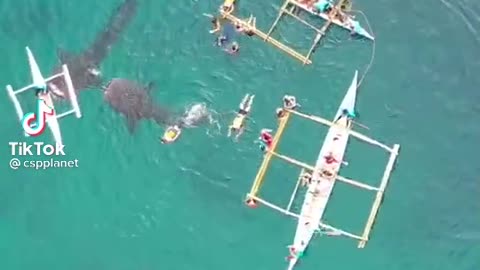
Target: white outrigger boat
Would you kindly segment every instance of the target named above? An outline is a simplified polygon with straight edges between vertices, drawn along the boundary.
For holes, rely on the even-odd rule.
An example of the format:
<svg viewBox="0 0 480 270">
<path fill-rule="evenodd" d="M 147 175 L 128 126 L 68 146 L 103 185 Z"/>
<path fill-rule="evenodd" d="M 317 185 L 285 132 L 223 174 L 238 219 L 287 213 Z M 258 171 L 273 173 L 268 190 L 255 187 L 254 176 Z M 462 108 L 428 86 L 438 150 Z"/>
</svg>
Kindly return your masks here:
<svg viewBox="0 0 480 270">
<path fill-rule="evenodd" d="M 59 145 L 63 145 L 63 142 L 58 119 L 71 114 L 75 114 L 77 118 L 81 118 L 81 114 L 76 95 L 67 65 L 62 65 L 62 72 L 55 74 L 45 80 L 42 75 L 35 59 L 30 49 L 26 47 L 27 54 L 32 77 L 33 83 L 18 90 L 14 90 L 11 85 L 7 85 L 6 88 L 7 92 L 15 107 L 17 115 L 21 122 L 25 114 L 18 100 L 16 95 L 31 90 L 42 89 L 46 89 L 49 82 L 59 77 L 63 77 L 69 92 L 69 96 L 72 109 L 66 112 L 59 114 L 56 113 L 52 97 L 48 91 L 40 96 L 45 103 L 45 105 L 53 109 L 53 115 L 46 115 L 46 122 L 53 135 L 55 142 Z M 26 132 L 25 136 L 29 136 Z"/>
<path fill-rule="evenodd" d="M 247 197 L 247 204 L 251 207 L 255 207 L 257 202 L 290 216 L 297 218 L 298 222 L 293 244 L 289 246 L 290 252 L 288 270 L 292 270 L 309 244 L 316 232 L 320 230 L 326 230 L 332 234 L 350 237 L 359 241 L 358 247 L 362 248 L 365 246 L 382 200 L 383 195 L 395 163 L 400 146 L 396 144 L 392 147 L 387 146 L 373 139 L 352 130 L 352 121 L 349 113 L 354 113 L 357 91 L 357 73 L 356 71 L 353 80 L 332 122 L 317 116 L 308 115 L 292 110 L 285 109 L 286 115 L 282 117 L 271 147 L 265 156 L 251 190 Z M 326 209 L 328 201 L 337 180 L 361 188 L 378 192 L 362 236 L 353 234 L 323 223 L 322 218 Z M 315 166 L 311 166 L 305 163 L 275 152 L 276 146 L 291 114 L 297 115 L 329 126 L 329 130 L 322 146 Z M 375 187 L 350 179 L 343 177 L 338 174 L 341 167 L 348 142 L 350 135 L 370 144 L 379 146 L 391 153 L 379 188 Z M 266 171 L 272 155 L 303 168 L 289 202 L 285 209 L 262 199 L 258 195 Z M 291 207 L 305 172 L 312 176 L 299 214 L 291 212 Z"/>
<path fill-rule="evenodd" d="M 358 35 L 366 38 L 370 40 L 375 40 L 375 38 L 364 28 L 360 26 L 358 21 L 357 21 L 350 15 L 346 14 L 343 12 L 339 13 L 343 20 L 340 19 L 340 17 L 336 16 L 334 18 L 330 18 L 329 14 L 315 11 L 313 7 L 309 7 L 305 4 L 303 4 L 295 0 L 287 0 L 289 1 L 298 7 L 312 15 L 317 16 L 327 21 L 331 19 L 332 23 L 345 29 L 350 31 L 354 31 Z M 357 23 L 358 28 L 354 30 L 353 26 Z"/>
</svg>

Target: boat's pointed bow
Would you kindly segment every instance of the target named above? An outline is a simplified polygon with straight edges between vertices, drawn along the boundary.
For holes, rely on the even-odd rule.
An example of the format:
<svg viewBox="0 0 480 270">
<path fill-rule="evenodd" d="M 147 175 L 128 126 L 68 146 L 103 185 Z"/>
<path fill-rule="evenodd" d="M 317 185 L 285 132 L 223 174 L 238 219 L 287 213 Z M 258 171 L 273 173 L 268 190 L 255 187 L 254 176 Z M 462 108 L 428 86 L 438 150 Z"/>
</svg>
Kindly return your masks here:
<svg viewBox="0 0 480 270">
<path fill-rule="evenodd" d="M 358 71 L 356 70 L 352 81 L 351 84 L 348 89 L 336 115 L 335 119 L 342 115 L 342 111 L 346 109 L 347 110 L 351 112 L 355 112 L 355 106 L 358 84 Z"/>
<path fill-rule="evenodd" d="M 37 63 L 31 51 L 27 45 L 26 49 L 30 68 L 34 85 L 38 87 L 39 88 L 46 88 L 46 83 L 44 78 L 41 73 Z"/>
</svg>

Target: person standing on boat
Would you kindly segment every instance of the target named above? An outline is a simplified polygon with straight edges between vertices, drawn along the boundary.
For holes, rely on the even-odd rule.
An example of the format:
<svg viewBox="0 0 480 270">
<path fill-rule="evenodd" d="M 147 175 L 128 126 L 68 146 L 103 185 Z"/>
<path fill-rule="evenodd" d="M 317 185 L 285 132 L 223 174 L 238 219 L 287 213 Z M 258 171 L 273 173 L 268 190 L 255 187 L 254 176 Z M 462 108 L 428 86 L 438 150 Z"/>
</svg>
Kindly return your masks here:
<svg viewBox="0 0 480 270">
<path fill-rule="evenodd" d="M 329 164 L 337 163 L 340 161 L 336 160 L 333 154 L 333 152 L 329 152 L 327 156 L 324 157 L 325 159 L 326 164 L 331 165 Z"/>
</svg>

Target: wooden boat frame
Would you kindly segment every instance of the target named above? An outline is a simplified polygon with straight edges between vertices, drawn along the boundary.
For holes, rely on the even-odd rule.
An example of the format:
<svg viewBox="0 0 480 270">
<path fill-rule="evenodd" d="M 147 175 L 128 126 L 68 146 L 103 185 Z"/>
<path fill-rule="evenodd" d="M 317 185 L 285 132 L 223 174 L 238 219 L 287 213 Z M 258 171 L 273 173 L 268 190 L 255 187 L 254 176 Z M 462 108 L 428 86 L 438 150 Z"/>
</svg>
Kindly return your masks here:
<svg viewBox="0 0 480 270">
<path fill-rule="evenodd" d="M 242 19 L 228 13 L 221 11 L 221 15 L 231 23 L 239 25 L 246 30 L 254 33 L 254 34 L 265 42 L 270 44 L 280 50 L 286 53 L 297 60 L 301 62 L 305 65 L 312 64 L 311 57 L 321 40 L 326 34 L 329 28 L 333 24 L 332 20 L 327 20 L 323 26 L 319 28 L 309 23 L 305 20 L 294 14 L 296 8 L 301 9 L 298 5 L 296 1 L 289 0 L 285 0 L 284 4 L 281 7 L 277 17 L 266 34 L 254 25 L 249 24 L 247 19 Z M 277 25 L 285 13 L 317 32 L 315 38 L 307 54 L 305 55 L 286 45 L 280 41 L 272 37 L 271 36 Z M 339 0 L 332 12 L 333 12 L 332 16 L 334 18 L 340 8 L 346 0 Z"/>
<path fill-rule="evenodd" d="M 55 113 L 52 117 L 47 120 L 47 123 L 52 132 L 57 144 L 62 145 L 61 131 L 58 122 L 58 120 L 66 116 L 73 114 L 78 118 L 82 118 L 82 115 L 71 77 L 69 71 L 67 64 L 62 64 L 62 71 L 51 76 L 51 77 L 44 79 L 45 84 L 47 84 L 56 78 L 63 77 L 68 91 L 70 102 L 72 109 L 62 113 L 58 114 L 54 107 L 53 100 L 50 93 L 47 93 L 48 97 L 47 99 L 50 104 L 49 105 L 54 109 Z M 11 85 L 6 85 L 6 90 L 11 100 L 14 105 L 19 121 L 21 122 L 24 116 L 24 111 L 17 97 L 21 93 L 34 89 L 37 85 L 34 83 L 30 84 L 15 91 Z M 32 54 L 32 59 L 35 63 L 34 65 L 38 66 Z M 29 48 L 26 46 L 27 52 L 29 52 Z M 27 137 L 29 136 L 26 132 L 25 135 Z"/>
<path fill-rule="evenodd" d="M 331 127 L 343 128 L 352 136 L 362 141 L 379 147 L 390 153 L 390 156 L 380 183 L 379 187 L 371 186 L 352 179 L 347 178 L 340 175 L 335 175 L 334 179 L 354 186 L 360 188 L 376 192 L 376 196 L 362 234 L 361 236 L 340 229 L 324 223 L 320 222 L 318 230 L 324 229 L 358 240 L 358 248 L 364 248 L 369 239 L 371 231 L 383 199 L 384 194 L 398 155 L 400 147 L 399 143 L 390 147 L 378 141 L 351 129 L 347 129 L 319 116 L 311 115 L 292 110 L 284 109 L 285 115 L 279 119 L 279 124 L 270 148 L 266 153 L 255 178 L 250 191 L 246 197 L 246 203 L 250 205 L 252 200 L 292 217 L 299 218 L 299 214 L 294 213 L 290 210 L 298 189 L 304 171 L 311 172 L 315 171 L 314 167 L 296 159 L 274 152 L 277 146 L 291 115 L 295 115 Z M 272 157 L 276 157 L 301 168 L 301 172 L 286 209 L 265 200 L 259 196 L 259 192 Z"/>
</svg>

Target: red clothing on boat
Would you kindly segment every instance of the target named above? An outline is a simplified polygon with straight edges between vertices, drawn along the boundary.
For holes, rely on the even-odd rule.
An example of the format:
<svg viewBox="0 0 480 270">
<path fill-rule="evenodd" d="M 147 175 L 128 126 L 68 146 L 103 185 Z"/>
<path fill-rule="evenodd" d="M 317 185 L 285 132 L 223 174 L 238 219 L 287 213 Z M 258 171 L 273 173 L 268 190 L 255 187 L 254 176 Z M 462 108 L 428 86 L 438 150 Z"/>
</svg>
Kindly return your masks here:
<svg viewBox="0 0 480 270">
<path fill-rule="evenodd" d="M 262 132 L 261 135 L 262 142 L 263 140 L 267 146 L 270 147 L 273 141 L 273 138 L 271 134 L 267 132 Z"/>
<path fill-rule="evenodd" d="M 337 163 L 338 161 L 331 155 L 327 156 L 325 158 L 327 164 Z"/>
</svg>

